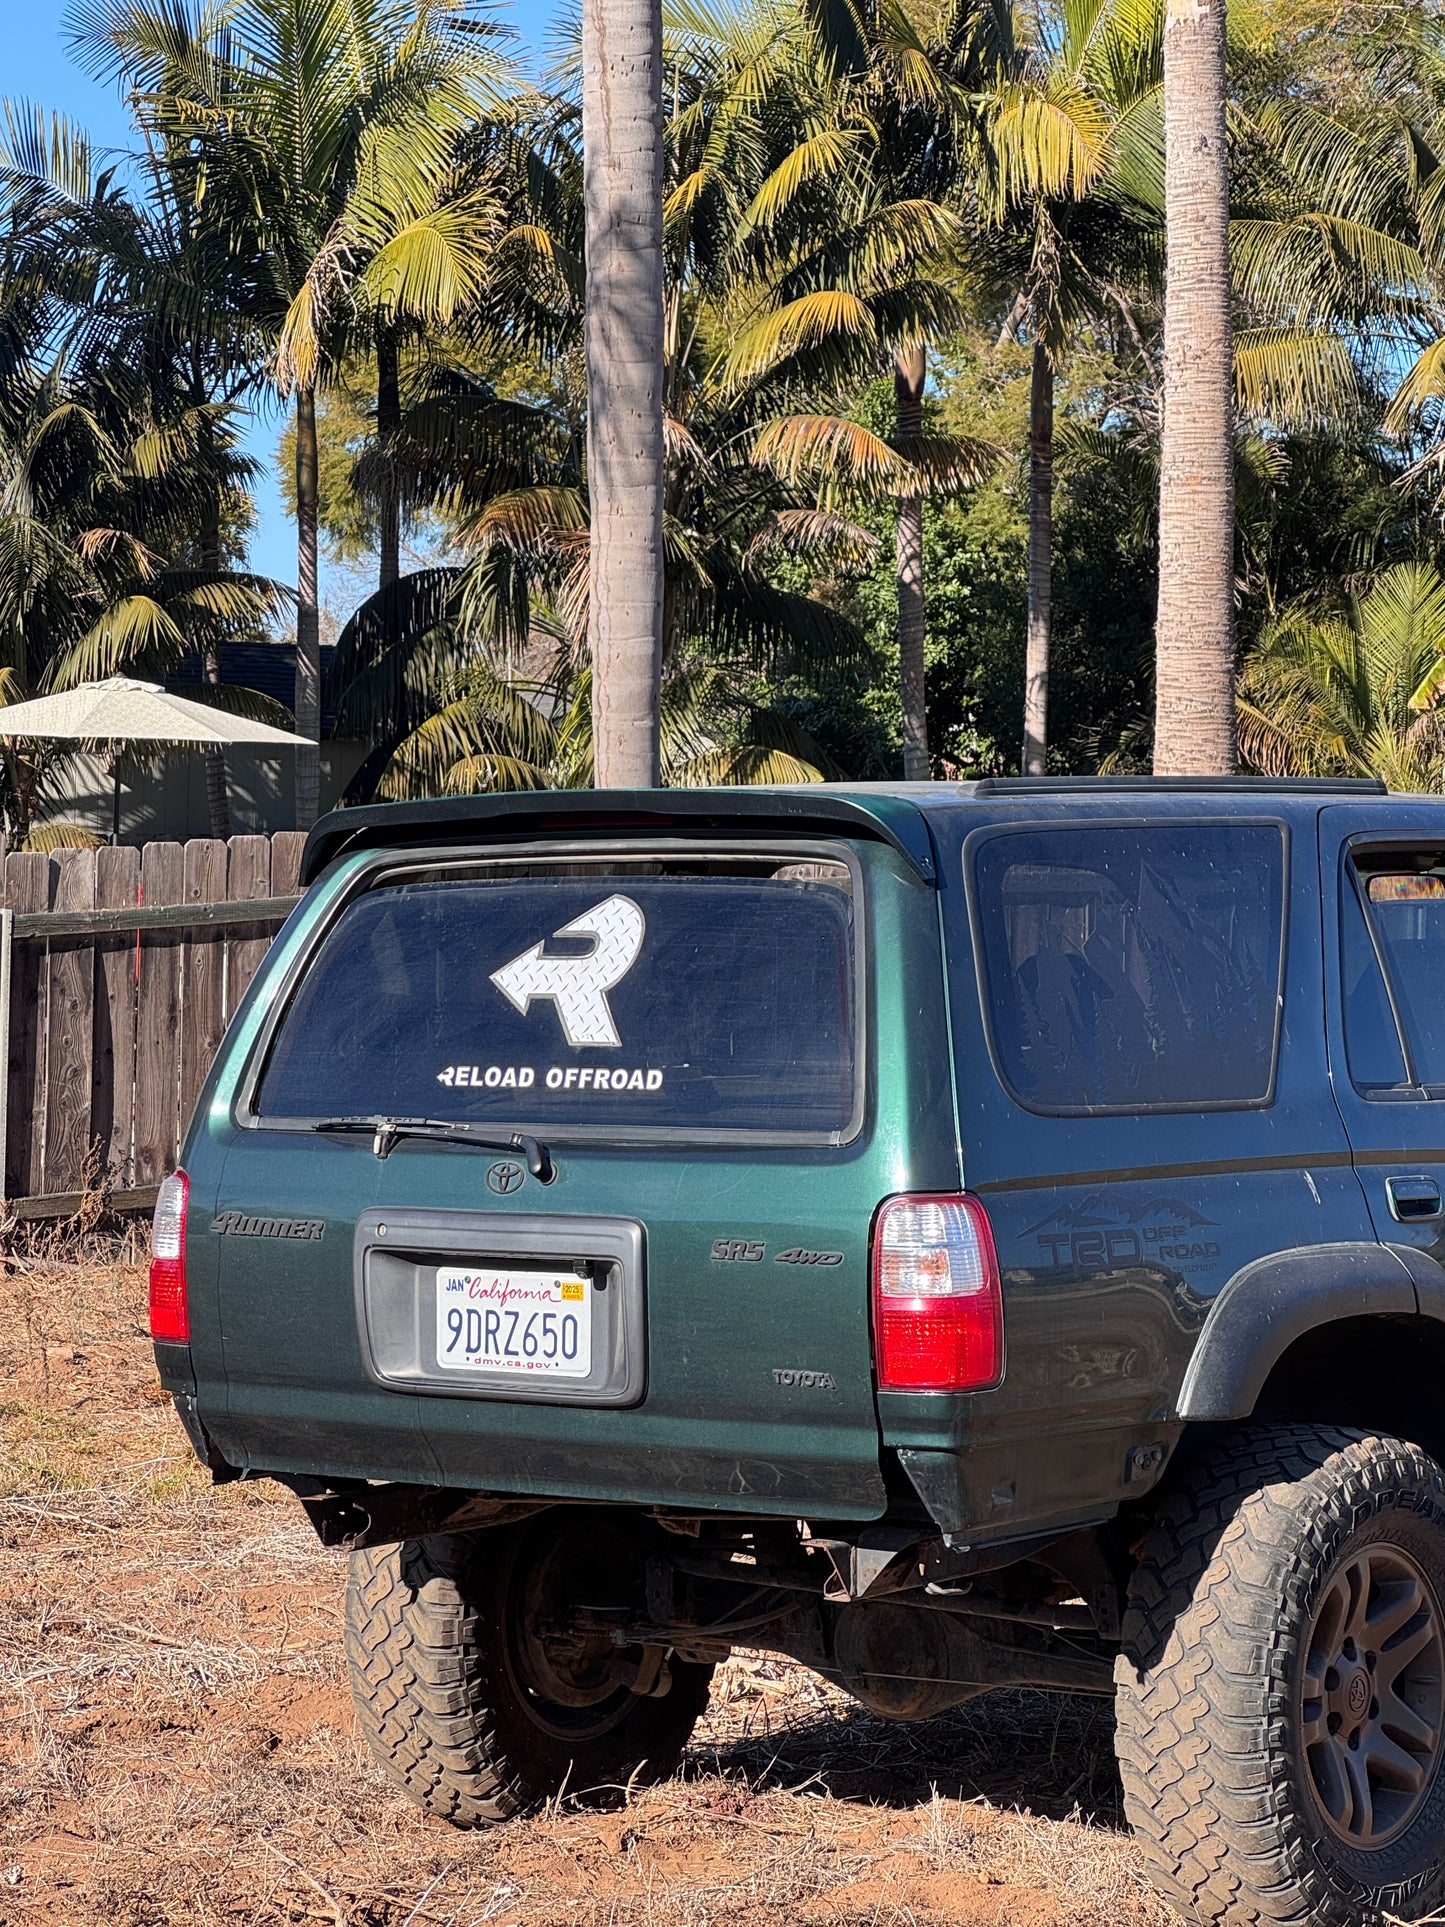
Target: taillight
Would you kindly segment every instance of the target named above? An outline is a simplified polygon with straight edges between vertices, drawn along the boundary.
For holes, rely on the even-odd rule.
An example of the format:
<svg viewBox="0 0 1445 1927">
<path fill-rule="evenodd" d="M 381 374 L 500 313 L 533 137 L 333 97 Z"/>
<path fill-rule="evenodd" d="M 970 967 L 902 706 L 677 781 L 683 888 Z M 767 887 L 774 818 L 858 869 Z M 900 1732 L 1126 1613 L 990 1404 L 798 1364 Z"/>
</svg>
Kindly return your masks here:
<svg viewBox="0 0 1445 1927">
<path fill-rule="evenodd" d="M 881 1389 L 931 1391 L 974 1390 L 998 1383 L 1003 1368 L 1003 1322 L 999 1269 L 991 1230 L 983 1205 L 970 1195 L 901 1196 L 885 1201 L 874 1224 L 873 1291 L 878 1380 Z"/>
<path fill-rule="evenodd" d="M 149 1279 L 150 1329 L 153 1340 L 186 1344 L 190 1338 L 186 1275 L 186 1222 L 189 1186 L 187 1174 L 180 1169 L 160 1183 L 153 1219 Z"/>
</svg>

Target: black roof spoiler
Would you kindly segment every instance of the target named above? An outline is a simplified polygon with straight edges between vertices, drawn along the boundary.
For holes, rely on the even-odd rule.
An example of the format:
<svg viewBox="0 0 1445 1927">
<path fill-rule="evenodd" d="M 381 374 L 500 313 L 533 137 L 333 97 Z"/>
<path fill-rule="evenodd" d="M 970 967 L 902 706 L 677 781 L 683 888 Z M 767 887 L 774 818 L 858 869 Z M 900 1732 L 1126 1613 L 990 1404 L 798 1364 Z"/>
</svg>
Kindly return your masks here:
<svg viewBox="0 0 1445 1927">
<path fill-rule="evenodd" d="M 308 834 L 299 877 L 305 888 L 339 857 L 370 847 L 402 848 L 416 844 L 459 841 L 471 843 L 564 830 L 581 837 L 644 833 L 698 835 L 738 830 L 791 835 L 828 830 L 872 837 L 892 845 L 926 883 L 937 881 L 933 844 L 923 812 L 906 799 L 881 795 L 865 801 L 802 785 L 789 789 L 513 792 L 341 809 L 324 816 Z"/>
</svg>

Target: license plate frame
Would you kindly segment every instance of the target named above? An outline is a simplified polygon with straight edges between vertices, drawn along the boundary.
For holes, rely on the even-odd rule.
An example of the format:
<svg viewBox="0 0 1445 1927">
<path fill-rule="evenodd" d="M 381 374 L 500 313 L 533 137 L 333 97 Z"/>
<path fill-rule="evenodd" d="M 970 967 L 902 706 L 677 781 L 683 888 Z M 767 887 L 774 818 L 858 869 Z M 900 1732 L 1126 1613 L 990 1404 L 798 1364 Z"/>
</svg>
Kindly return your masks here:
<svg viewBox="0 0 1445 1927">
<path fill-rule="evenodd" d="M 366 1211 L 357 1221 L 354 1254 L 357 1326 L 367 1375 L 379 1385 L 428 1396 L 619 1407 L 640 1403 L 646 1392 L 646 1246 L 643 1225 L 632 1219 L 385 1208 Z M 590 1318 L 588 1371 L 565 1374 L 520 1371 L 507 1364 L 480 1363 L 459 1370 L 438 1358 L 438 1334 L 444 1317 L 439 1279 L 459 1272 L 468 1276 L 563 1277 L 584 1283 Z"/>
</svg>

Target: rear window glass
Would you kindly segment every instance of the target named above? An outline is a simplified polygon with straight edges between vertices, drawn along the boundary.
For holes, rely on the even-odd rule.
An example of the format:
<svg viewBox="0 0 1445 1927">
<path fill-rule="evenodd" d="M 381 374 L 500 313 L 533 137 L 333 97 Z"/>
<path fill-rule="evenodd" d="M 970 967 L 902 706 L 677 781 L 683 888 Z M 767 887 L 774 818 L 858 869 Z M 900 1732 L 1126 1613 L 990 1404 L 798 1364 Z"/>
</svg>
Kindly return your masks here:
<svg viewBox="0 0 1445 1927">
<path fill-rule="evenodd" d="M 1251 1105 L 1268 1101 L 1273 1085 L 1283 933 L 1285 837 L 1276 826 L 1222 824 L 1173 827 L 1110 826 L 1000 834 L 985 841 L 976 854 L 974 895 L 985 1009 L 997 1065 L 1015 1097 L 1034 1110 L 1060 1114 Z"/>
<path fill-rule="evenodd" d="M 258 1092 L 258 1112 L 278 1119 L 381 1115 L 550 1129 L 567 1125 L 842 1135 L 855 1110 L 855 921 L 851 872 L 843 862 L 721 858 L 570 866 L 514 863 L 437 869 L 381 882 L 347 906 L 310 965 L 273 1045 Z"/>
<path fill-rule="evenodd" d="M 1365 1089 L 1425 1088 L 1438 1096 L 1445 1091 L 1445 853 L 1421 851 L 1403 859 L 1397 851 L 1390 858 L 1362 856 L 1356 864 L 1373 944 L 1367 936 L 1349 943 L 1351 921 L 1361 924 L 1358 895 L 1345 904 L 1345 1017 L 1348 1060 L 1354 1082 Z M 1411 1063 L 1406 1065 L 1394 1019 L 1397 1011 Z"/>
</svg>

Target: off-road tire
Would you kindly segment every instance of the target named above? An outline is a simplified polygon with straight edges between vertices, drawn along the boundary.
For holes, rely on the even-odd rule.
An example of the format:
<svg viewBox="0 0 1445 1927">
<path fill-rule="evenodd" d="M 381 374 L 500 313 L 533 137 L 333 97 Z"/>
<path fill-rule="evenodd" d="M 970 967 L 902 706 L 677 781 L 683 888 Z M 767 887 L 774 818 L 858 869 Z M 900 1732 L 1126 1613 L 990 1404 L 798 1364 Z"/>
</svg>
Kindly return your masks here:
<svg viewBox="0 0 1445 1927">
<path fill-rule="evenodd" d="M 1320 1626 L 1351 1573 L 1386 1570 L 1398 1551 L 1427 1584 L 1421 1598 L 1445 1603 L 1445 1476 L 1434 1460 L 1407 1442 L 1348 1430 L 1282 1425 L 1241 1428 L 1187 1467 L 1164 1499 L 1132 1579 L 1117 1664 L 1118 1754 L 1127 1812 L 1154 1883 L 1187 1921 L 1209 1927 L 1378 1927 L 1388 1918 L 1419 1920 L 1445 1900 L 1445 1773 L 1439 1770 L 1440 1737 L 1418 1743 L 1426 1767 L 1392 1838 L 1381 1825 L 1379 1844 L 1363 1850 L 1346 1839 L 1355 1807 L 1330 1821 L 1319 1761 L 1342 1741 L 1322 1743 L 1320 1672 Z M 1382 1670 L 1421 1633 L 1418 1617 L 1380 1643 Z M 1368 1600 L 1386 1597 L 1371 1582 Z"/>
<path fill-rule="evenodd" d="M 511 1677 L 503 1652 L 501 1593 L 516 1545 L 513 1531 L 500 1529 L 479 1534 L 431 1537 L 357 1552 L 351 1558 L 345 1617 L 345 1648 L 357 1715 L 373 1755 L 394 1783 L 416 1804 L 462 1828 L 492 1825 L 534 1809 L 560 1793 L 605 1799 L 628 1787 L 670 1776 L 707 1701 L 713 1667 L 670 1662 L 671 1688 L 662 1698 L 634 1697 L 619 1724 L 603 1735 L 570 1746 L 538 1727 Z"/>
</svg>

